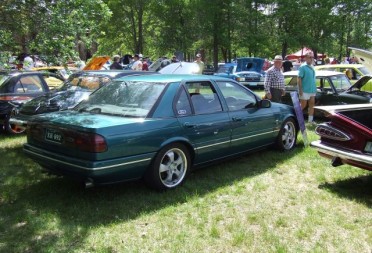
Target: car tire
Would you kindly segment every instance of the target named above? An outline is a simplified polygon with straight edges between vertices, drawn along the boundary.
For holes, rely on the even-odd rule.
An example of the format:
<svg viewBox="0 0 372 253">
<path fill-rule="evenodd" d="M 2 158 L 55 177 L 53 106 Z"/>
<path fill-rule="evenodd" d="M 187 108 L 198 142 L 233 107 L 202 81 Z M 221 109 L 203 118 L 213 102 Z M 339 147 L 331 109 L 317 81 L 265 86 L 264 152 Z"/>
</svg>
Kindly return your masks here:
<svg viewBox="0 0 372 253">
<path fill-rule="evenodd" d="M 293 149 L 295 147 L 297 139 L 297 133 L 298 133 L 296 121 L 292 118 L 287 118 L 283 123 L 277 137 L 276 145 L 279 150 L 285 151 L 289 151 Z"/>
<path fill-rule="evenodd" d="M 10 119 L 18 114 L 18 112 L 17 108 L 12 108 L 12 109 L 8 114 L 6 117 L 4 127 L 6 132 L 10 134 L 20 134 L 24 133 L 26 129 L 24 128 L 19 127 L 13 124 L 10 124 L 9 121 Z"/>
<path fill-rule="evenodd" d="M 179 143 L 175 143 L 166 146 L 159 151 L 146 173 L 144 178 L 147 185 L 150 187 L 160 191 L 175 188 L 183 183 L 189 170 L 191 161 L 189 152 L 185 145 Z"/>
</svg>

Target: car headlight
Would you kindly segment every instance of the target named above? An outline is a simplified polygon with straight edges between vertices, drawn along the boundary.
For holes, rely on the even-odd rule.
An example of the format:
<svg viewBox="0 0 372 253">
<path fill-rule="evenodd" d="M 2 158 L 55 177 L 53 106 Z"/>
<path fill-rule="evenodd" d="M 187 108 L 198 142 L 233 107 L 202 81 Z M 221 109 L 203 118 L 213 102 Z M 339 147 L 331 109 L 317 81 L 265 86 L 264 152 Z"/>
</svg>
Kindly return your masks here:
<svg viewBox="0 0 372 253">
<path fill-rule="evenodd" d="M 237 82 L 241 81 L 245 81 L 245 78 L 243 77 L 236 77 L 236 81 L 239 81 Z"/>
</svg>

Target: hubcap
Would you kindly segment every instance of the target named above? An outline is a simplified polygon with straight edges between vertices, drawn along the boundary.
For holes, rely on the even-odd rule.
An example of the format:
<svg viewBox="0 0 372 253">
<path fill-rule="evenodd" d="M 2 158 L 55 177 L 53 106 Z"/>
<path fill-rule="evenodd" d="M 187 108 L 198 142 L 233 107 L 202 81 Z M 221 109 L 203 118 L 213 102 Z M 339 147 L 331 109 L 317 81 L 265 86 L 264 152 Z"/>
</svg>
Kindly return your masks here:
<svg viewBox="0 0 372 253">
<path fill-rule="evenodd" d="M 293 122 L 288 121 L 290 122 L 287 122 L 283 129 L 282 138 L 283 147 L 287 150 L 291 149 L 295 144 L 296 136 L 296 129 L 293 123 Z"/>
<path fill-rule="evenodd" d="M 163 157 L 160 166 L 159 175 L 160 173 L 160 178 L 163 184 L 168 187 L 172 187 L 176 186 L 181 183 L 186 173 L 187 167 L 187 160 L 186 156 L 182 150 L 176 148 L 169 150 Z"/>
</svg>

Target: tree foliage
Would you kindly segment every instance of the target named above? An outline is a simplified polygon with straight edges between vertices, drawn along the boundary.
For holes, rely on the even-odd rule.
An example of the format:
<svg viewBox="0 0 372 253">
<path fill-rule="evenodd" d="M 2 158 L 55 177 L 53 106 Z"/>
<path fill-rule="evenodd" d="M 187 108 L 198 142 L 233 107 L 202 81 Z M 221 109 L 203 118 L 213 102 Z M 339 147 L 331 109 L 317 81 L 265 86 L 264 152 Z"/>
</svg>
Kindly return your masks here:
<svg viewBox="0 0 372 253">
<path fill-rule="evenodd" d="M 78 56 L 84 60 L 95 53 L 108 55 L 141 53 L 154 58 L 165 55 L 169 56 L 177 52 L 181 54 L 184 60 L 192 60 L 196 53 L 202 53 L 204 60 L 208 62 L 230 61 L 234 57 L 248 56 L 269 57 L 278 54 L 286 55 L 304 46 L 312 48 L 316 52 L 325 53 L 329 55 L 340 57 L 348 54 L 348 46 L 367 48 L 372 47 L 372 12 L 372 3 L 367 0 L 327 0 L 323 1 L 305 0 L 131 0 L 3 0 L 0 6 L 0 46 L 2 51 L 38 53 L 65 59 Z"/>
</svg>

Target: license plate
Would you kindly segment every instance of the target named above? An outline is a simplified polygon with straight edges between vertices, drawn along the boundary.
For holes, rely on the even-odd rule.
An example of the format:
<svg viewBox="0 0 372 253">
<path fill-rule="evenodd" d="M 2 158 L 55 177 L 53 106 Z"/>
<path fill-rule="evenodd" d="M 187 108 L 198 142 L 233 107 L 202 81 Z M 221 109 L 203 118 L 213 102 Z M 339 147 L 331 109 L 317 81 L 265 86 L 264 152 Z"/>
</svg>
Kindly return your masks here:
<svg viewBox="0 0 372 253">
<path fill-rule="evenodd" d="M 61 132 L 55 130 L 47 129 L 46 130 L 45 135 L 45 139 L 48 141 L 59 143 L 62 143 L 63 139 L 63 136 Z"/>
<path fill-rule="evenodd" d="M 372 142 L 367 142 L 365 149 L 366 152 L 371 153 L 372 153 Z"/>
</svg>

